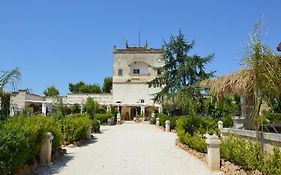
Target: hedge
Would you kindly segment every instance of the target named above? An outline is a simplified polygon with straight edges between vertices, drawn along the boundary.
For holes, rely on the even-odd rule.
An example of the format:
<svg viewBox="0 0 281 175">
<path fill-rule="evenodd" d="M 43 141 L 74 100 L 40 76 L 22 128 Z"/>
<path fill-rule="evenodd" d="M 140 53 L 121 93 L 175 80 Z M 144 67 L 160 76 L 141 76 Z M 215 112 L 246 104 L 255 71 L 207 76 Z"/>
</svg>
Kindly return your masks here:
<svg viewBox="0 0 281 175">
<path fill-rule="evenodd" d="M 241 166 L 245 169 L 250 170 L 254 170 L 256 169 L 267 175 L 280 175 L 281 173 L 281 153 L 278 147 L 275 147 L 274 150 L 273 155 L 269 155 L 261 152 L 259 143 L 252 141 L 247 140 L 236 135 L 231 135 L 222 139 L 221 150 L 221 156 L 227 160 L 228 160 L 236 164 Z"/>
<path fill-rule="evenodd" d="M 88 115 L 80 114 L 74 114 L 66 116 L 62 121 L 61 120 L 63 126 L 64 140 L 69 143 L 71 143 L 75 141 L 85 139 L 86 137 L 86 133 L 88 128 L 92 123 Z"/>
<path fill-rule="evenodd" d="M 60 126 L 53 117 L 35 116 L 25 117 L 27 116 L 18 116 L 14 117 L 10 117 L 8 118 L 0 124 L 0 174 L 9 174 L 13 173 L 18 169 L 22 167 L 30 160 L 39 155 L 40 149 L 43 143 L 46 136 L 46 132 L 51 132 L 54 136 L 53 145 L 53 149 L 57 149 L 61 145 L 62 139 L 61 127 Z"/>
<path fill-rule="evenodd" d="M 109 112 L 107 113 L 99 113 L 94 115 L 95 119 L 99 120 L 101 124 L 104 124 L 108 122 L 106 121 L 110 118 L 114 117 L 115 116 L 111 113 Z"/>
<path fill-rule="evenodd" d="M 218 133 L 218 130 L 217 121 L 210 118 L 206 118 L 194 116 L 182 116 L 177 119 L 176 124 L 176 129 L 178 137 L 181 143 L 185 144 L 194 149 L 200 152 L 206 152 L 207 150 L 207 143 L 206 145 L 205 140 L 202 135 L 208 132 L 209 134 Z"/>
<path fill-rule="evenodd" d="M 173 129 L 175 129 L 176 125 L 176 120 L 180 117 L 174 116 L 170 116 L 166 114 L 162 113 L 158 113 L 157 115 L 156 113 L 156 117 L 159 117 L 159 121 L 160 125 L 161 126 L 165 127 L 165 121 L 168 120 L 172 123 L 170 123 L 170 128 Z"/>
</svg>

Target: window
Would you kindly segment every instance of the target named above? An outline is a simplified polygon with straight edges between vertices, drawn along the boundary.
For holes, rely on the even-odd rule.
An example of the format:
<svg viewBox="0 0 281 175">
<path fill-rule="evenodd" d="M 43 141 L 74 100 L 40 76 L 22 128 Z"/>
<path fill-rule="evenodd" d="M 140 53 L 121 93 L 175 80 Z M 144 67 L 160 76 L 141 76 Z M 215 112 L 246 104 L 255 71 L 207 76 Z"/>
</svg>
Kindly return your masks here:
<svg viewBox="0 0 281 175">
<path fill-rule="evenodd" d="M 144 103 L 144 99 L 141 99 L 141 103 Z"/>
<path fill-rule="evenodd" d="M 123 72 L 122 69 L 118 69 L 118 76 L 123 76 Z"/>
<path fill-rule="evenodd" d="M 140 69 L 133 69 L 133 74 L 140 74 Z"/>
</svg>

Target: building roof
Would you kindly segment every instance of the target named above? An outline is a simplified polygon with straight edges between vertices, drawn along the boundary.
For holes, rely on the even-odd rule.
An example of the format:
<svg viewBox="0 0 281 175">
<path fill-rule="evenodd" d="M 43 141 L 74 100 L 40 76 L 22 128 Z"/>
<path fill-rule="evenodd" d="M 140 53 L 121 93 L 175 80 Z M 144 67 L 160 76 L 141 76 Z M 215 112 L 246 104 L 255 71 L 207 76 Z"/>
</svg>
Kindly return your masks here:
<svg viewBox="0 0 281 175">
<path fill-rule="evenodd" d="M 121 49 L 117 49 L 115 45 L 114 48 L 113 54 L 114 52 L 114 54 L 123 53 L 121 54 L 126 53 L 132 54 L 137 53 L 153 53 L 162 54 L 163 52 L 163 50 L 162 49 L 154 48 L 148 48 L 147 41 L 146 44 L 143 46 L 129 46 L 127 40 L 126 42 L 126 47 Z"/>
</svg>

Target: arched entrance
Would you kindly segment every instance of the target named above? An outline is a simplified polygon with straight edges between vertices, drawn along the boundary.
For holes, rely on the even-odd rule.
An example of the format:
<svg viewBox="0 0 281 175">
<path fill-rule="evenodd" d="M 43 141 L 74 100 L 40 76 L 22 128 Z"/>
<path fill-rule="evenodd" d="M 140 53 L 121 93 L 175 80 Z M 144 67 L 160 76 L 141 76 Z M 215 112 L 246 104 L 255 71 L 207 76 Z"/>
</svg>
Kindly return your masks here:
<svg viewBox="0 0 281 175">
<path fill-rule="evenodd" d="M 130 112 L 130 120 L 131 120 L 135 119 L 133 118 L 136 117 L 137 113 L 137 109 L 135 107 L 131 107 Z"/>
</svg>

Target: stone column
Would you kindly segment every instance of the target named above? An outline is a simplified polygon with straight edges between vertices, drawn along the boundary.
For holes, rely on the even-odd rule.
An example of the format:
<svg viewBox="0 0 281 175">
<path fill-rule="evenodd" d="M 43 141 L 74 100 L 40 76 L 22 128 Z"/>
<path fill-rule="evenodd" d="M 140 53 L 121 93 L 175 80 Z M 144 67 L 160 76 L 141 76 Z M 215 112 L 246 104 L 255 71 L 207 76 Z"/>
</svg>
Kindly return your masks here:
<svg viewBox="0 0 281 175">
<path fill-rule="evenodd" d="M 47 103 L 43 102 L 42 105 L 42 114 L 45 115 L 47 114 Z"/>
<path fill-rule="evenodd" d="M 12 104 L 10 106 L 10 116 L 14 116 L 15 114 L 15 106 L 16 105 Z M 1 104 L 0 103 L 0 105 L 1 105 Z"/>
<path fill-rule="evenodd" d="M 145 119 L 145 106 L 141 106 L 141 109 L 142 121 L 146 120 Z"/>
<path fill-rule="evenodd" d="M 49 131 L 46 136 L 46 139 L 41 148 L 40 157 L 40 162 L 42 165 L 46 165 L 48 166 L 52 164 L 51 160 L 52 144 L 53 136 Z"/>
<path fill-rule="evenodd" d="M 210 171 L 219 171 L 220 169 L 220 147 L 221 141 L 218 136 L 214 135 L 208 135 L 206 140 L 207 146 L 208 144 L 207 153 L 207 157 L 208 167 Z"/>
<path fill-rule="evenodd" d="M 170 132 L 170 123 L 172 123 L 168 120 L 166 120 L 165 123 L 165 130 L 166 132 Z"/>
<path fill-rule="evenodd" d="M 92 125 L 89 125 L 89 126 L 86 133 L 86 139 L 90 140 L 91 139 L 91 135 Z"/>
<path fill-rule="evenodd" d="M 216 122 L 218 123 L 218 128 L 220 131 L 223 127 L 223 122 L 221 121 Z"/>
<path fill-rule="evenodd" d="M 109 105 L 107 105 L 106 111 L 109 112 L 111 111 L 111 106 Z"/>
<path fill-rule="evenodd" d="M 156 121 L 156 126 L 160 126 L 159 116 L 158 118 L 157 116 Z"/>
<path fill-rule="evenodd" d="M 118 111 L 117 116 L 117 124 L 121 124 L 121 115 Z"/>
<path fill-rule="evenodd" d="M 83 105 L 81 103 L 80 108 L 80 112 L 82 115 L 83 111 Z"/>
<path fill-rule="evenodd" d="M 161 113 L 163 112 L 163 107 L 161 106 L 158 107 L 158 112 Z"/>
</svg>

